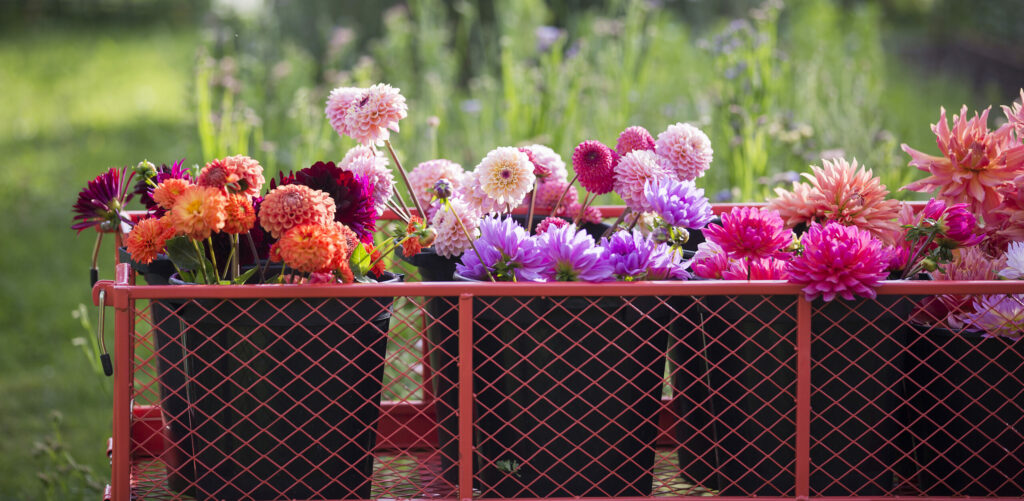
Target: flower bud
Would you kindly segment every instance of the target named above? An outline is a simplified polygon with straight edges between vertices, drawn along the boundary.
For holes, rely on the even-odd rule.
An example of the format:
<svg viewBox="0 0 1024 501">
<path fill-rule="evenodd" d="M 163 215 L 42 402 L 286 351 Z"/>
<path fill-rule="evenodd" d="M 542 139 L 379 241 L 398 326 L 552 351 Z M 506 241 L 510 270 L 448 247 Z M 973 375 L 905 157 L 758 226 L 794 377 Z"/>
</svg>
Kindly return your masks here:
<svg viewBox="0 0 1024 501">
<path fill-rule="evenodd" d="M 143 160 L 136 165 L 135 171 L 136 173 L 144 176 L 148 179 L 154 177 L 157 173 L 156 166 L 152 163 L 147 160 Z"/>
<path fill-rule="evenodd" d="M 435 184 L 433 188 L 434 195 L 441 200 L 447 200 L 452 196 L 453 192 L 453 186 L 451 182 L 447 179 L 441 177 Z"/>
<path fill-rule="evenodd" d="M 660 244 L 664 243 L 668 243 L 671 239 L 668 229 L 664 227 L 657 227 L 651 234 L 651 239 L 655 242 Z"/>
<path fill-rule="evenodd" d="M 937 263 L 933 259 L 929 258 L 924 258 L 921 262 L 922 269 L 926 271 L 935 271 L 937 268 Z"/>
<path fill-rule="evenodd" d="M 435 229 L 431 227 L 428 227 L 420 232 L 418 240 L 419 244 L 424 247 L 427 247 L 433 244 L 436 238 L 437 233 Z"/>
</svg>

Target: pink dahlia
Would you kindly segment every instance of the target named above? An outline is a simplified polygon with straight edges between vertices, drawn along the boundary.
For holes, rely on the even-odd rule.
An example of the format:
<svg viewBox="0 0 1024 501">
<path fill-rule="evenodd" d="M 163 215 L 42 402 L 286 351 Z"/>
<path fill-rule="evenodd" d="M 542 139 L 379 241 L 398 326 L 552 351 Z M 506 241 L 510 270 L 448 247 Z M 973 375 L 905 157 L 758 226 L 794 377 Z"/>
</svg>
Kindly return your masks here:
<svg viewBox="0 0 1024 501">
<path fill-rule="evenodd" d="M 565 216 L 575 219 L 579 218 L 581 222 L 596 224 L 602 223 L 602 214 L 598 208 L 591 205 L 589 205 L 585 208 L 582 207 L 580 203 L 574 203 L 566 206 Z"/>
<path fill-rule="evenodd" d="M 691 181 L 704 175 L 705 171 L 709 168 L 713 158 L 713 152 L 710 141 L 707 135 L 699 129 L 689 124 L 677 123 L 668 127 L 664 132 L 660 133 L 656 142 L 655 151 L 661 164 L 666 168 L 674 172 L 678 179 Z"/>
<path fill-rule="evenodd" d="M 650 181 L 658 181 L 672 175 L 671 171 L 659 164 L 657 157 L 653 152 L 645 150 L 637 150 L 624 155 L 614 170 L 614 190 L 634 212 L 652 212 L 653 210 L 646 198 L 644 191 L 646 184 Z"/>
<path fill-rule="evenodd" d="M 562 207 L 578 202 L 578 193 L 576 187 L 570 187 L 566 181 L 552 180 L 550 178 L 544 182 L 539 183 L 534 194 L 537 198 L 536 204 L 536 208 L 542 210 L 552 210 L 555 204 L 564 191 L 566 194 L 562 201 Z M 529 202 L 528 198 L 525 203 Z"/>
<path fill-rule="evenodd" d="M 210 161 L 200 172 L 196 181 L 197 185 L 223 189 L 228 194 L 241 194 L 251 197 L 258 196 L 263 186 L 264 181 L 263 174 L 263 169 L 259 162 L 247 156 L 241 155 L 236 155 Z"/>
<path fill-rule="evenodd" d="M 1010 106 L 1002 106 L 1002 109 L 1009 123 L 1014 129 L 1017 135 L 1018 141 L 1024 141 L 1024 89 L 1020 89 L 1020 95 L 1021 97 L 1020 102 L 1014 103 Z"/>
<path fill-rule="evenodd" d="M 785 258 L 788 254 L 783 250 L 791 245 L 793 237 L 791 230 L 785 227 L 781 218 L 777 212 L 750 207 L 735 207 L 728 213 L 721 214 L 721 225 L 711 223 L 704 231 L 705 237 L 718 245 L 733 259 L 778 257 Z"/>
<path fill-rule="evenodd" d="M 731 260 L 722 248 L 712 241 L 709 240 L 698 244 L 697 250 L 691 263 L 691 266 L 696 276 L 708 279 L 722 279 L 725 271 L 730 268 L 731 264 L 736 260 Z"/>
<path fill-rule="evenodd" d="M 632 151 L 639 150 L 655 150 L 655 141 L 652 135 L 643 126 L 631 126 L 626 129 L 619 135 L 615 150 L 621 157 Z"/>
<path fill-rule="evenodd" d="M 908 184 L 902 189 L 925 192 L 938 189 L 938 197 L 953 203 L 967 203 L 972 213 L 983 215 L 988 225 L 988 213 L 999 206 L 1003 198 L 996 188 L 1014 177 L 1018 172 L 1017 168 L 1024 157 L 1018 154 L 1008 155 L 1009 150 L 1016 152 L 1024 148 L 1013 140 L 1011 126 L 1007 125 L 991 133 L 987 127 L 988 109 L 973 118 L 967 119 L 967 107 L 963 106 L 959 114 L 953 117 L 954 126 L 951 131 L 947 122 L 945 108 L 941 109 L 939 122 L 932 126 L 942 156 L 927 155 L 904 144 L 901 148 L 913 158 L 909 165 L 930 173 L 930 177 Z"/>
<path fill-rule="evenodd" d="M 978 246 L 956 249 L 952 262 L 946 264 L 940 269 L 930 273 L 934 280 L 964 281 L 995 280 L 1001 276 L 1001 272 L 1008 263 L 1007 255 L 994 258 L 988 255 Z M 925 303 L 925 311 L 919 314 L 924 322 L 930 324 L 943 321 L 951 328 L 956 329 L 962 328 L 969 323 L 968 317 L 973 311 L 973 306 L 976 296 L 945 294 L 929 297 Z"/>
<path fill-rule="evenodd" d="M 547 217 L 538 224 L 535 230 L 535 235 L 540 235 L 552 228 L 559 228 L 570 224 L 568 221 L 559 217 Z"/>
<path fill-rule="evenodd" d="M 341 136 L 349 136 L 349 130 L 347 129 L 345 117 L 347 112 L 352 105 L 361 99 L 364 89 L 352 87 L 339 87 L 330 92 L 326 105 L 325 112 L 329 122 L 336 132 Z"/>
<path fill-rule="evenodd" d="M 432 226 L 437 231 L 433 244 L 437 254 L 446 257 L 454 257 L 462 254 L 471 247 L 471 243 L 479 236 L 478 226 L 481 218 L 480 214 L 472 210 L 466 202 L 456 199 L 451 199 L 449 207 L 441 207 L 432 218 Z"/>
<path fill-rule="evenodd" d="M 458 164 L 446 159 L 437 159 L 420 163 L 407 175 L 413 191 L 424 207 L 428 205 L 433 195 L 433 190 L 437 182 L 442 179 L 447 179 L 455 190 L 461 189 L 465 175 L 463 168 Z"/>
<path fill-rule="evenodd" d="M 947 207 L 943 215 L 942 224 L 943 236 L 940 240 L 940 244 L 950 248 L 975 246 L 983 240 L 984 236 L 976 233 L 977 227 L 976 217 L 968 211 L 966 204 L 958 203 Z"/>
<path fill-rule="evenodd" d="M 280 238 L 283 233 L 295 226 L 307 224 L 325 225 L 334 220 L 336 208 L 334 201 L 327 193 L 299 184 L 291 184 L 277 187 L 269 192 L 260 205 L 259 218 L 261 226 L 275 238 Z"/>
<path fill-rule="evenodd" d="M 365 177 L 373 186 L 373 199 L 378 215 L 383 214 L 387 203 L 390 199 L 394 190 L 394 176 L 388 165 L 388 159 L 382 152 L 373 147 L 359 145 L 349 150 L 339 165 L 342 170 L 349 171 L 358 176 Z"/>
<path fill-rule="evenodd" d="M 497 201 L 490 197 L 482 187 L 479 174 L 475 171 L 468 171 L 464 180 L 464 184 L 462 189 L 457 191 L 457 195 L 468 203 L 473 210 L 481 214 L 489 214 L 499 212 L 502 208 Z"/>
<path fill-rule="evenodd" d="M 390 135 L 389 129 L 395 132 L 399 132 L 399 121 L 406 117 L 408 108 L 404 97 L 399 93 L 399 89 L 394 88 L 387 84 L 377 84 L 363 91 L 358 101 L 352 102 L 345 112 L 345 127 L 347 135 L 364 145 L 379 144 L 388 139 Z"/>
<path fill-rule="evenodd" d="M 727 280 L 785 280 L 789 277 L 786 270 L 787 262 L 782 260 L 771 258 L 760 258 L 762 259 L 744 260 L 735 260 L 730 263 L 728 267 L 721 272 L 721 278 Z"/>
<path fill-rule="evenodd" d="M 794 181 L 791 192 L 781 188 L 775 188 L 776 197 L 768 199 L 766 208 L 778 211 L 788 227 L 792 228 L 800 224 L 807 224 L 819 217 L 818 208 L 816 204 L 810 201 L 810 196 L 813 189 L 811 185 Z"/>
<path fill-rule="evenodd" d="M 534 169 L 527 156 L 516 148 L 512 147 L 500 147 L 490 151 L 475 169 L 479 185 L 488 196 L 501 206 L 517 207 L 525 197 L 527 193 L 533 189 L 535 181 Z"/>
<path fill-rule="evenodd" d="M 974 304 L 974 312 L 968 316 L 967 321 L 970 326 L 983 330 L 986 337 L 1005 337 L 1017 342 L 1024 334 L 1024 295 L 1015 294 L 1013 295 L 988 295 L 980 297 Z"/>
<path fill-rule="evenodd" d="M 875 288 L 887 277 L 888 255 L 881 242 L 866 231 L 853 226 L 845 226 L 832 221 L 824 226 L 813 224 L 802 239 L 804 250 L 802 254 L 792 259 L 788 264 L 789 282 L 803 285 L 803 291 L 809 301 L 821 296 L 826 303 L 838 296 L 851 301 L 857 296 L 867 298 L 876 298 Z"/>
<path fill-rule="evenodd" d="M 561 156 L 548 147 L 540 144 L 534 144 L 523 147 L 530 151 L 532 155 L 531 160 L 535 167 L 548 173 L 546 178 L 543 179 L 544 182 L 555 180 L 564 182 L 568 180 L 566 165 Z"/>
<path fill-rule="evenodd" d="M 614 179 L 614 161 L 611 150 L 599 141 L 589 140 L 581 143 L 575 148 L 572 158 L 572 163 L 581 185 L 590 193 L 603 194 L 612 191 Z"/>
</svg>

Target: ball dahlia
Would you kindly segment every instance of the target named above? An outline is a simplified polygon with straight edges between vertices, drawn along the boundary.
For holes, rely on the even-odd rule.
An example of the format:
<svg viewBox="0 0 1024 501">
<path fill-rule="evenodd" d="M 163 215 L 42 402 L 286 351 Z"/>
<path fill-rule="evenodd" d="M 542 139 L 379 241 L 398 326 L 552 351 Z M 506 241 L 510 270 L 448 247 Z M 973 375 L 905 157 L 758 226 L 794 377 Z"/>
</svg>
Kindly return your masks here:
<svg viewBox="0 0 1024 501">
<path fill-rule="evenodd" d="M 813 223 L 802 239 L 804 252 L 790 261 L 786 267 L 790 282 L 803 285 L 803 291 L 809 301 L 821 296 L 824 301 L 831 301 L 837 296 L 852 301 L 855 297 L 876 298 L 875 288 L 887 277 L 888 260 L 882 243 L 868 232 L 852 226 L 845 226 L 835 222 L 830 222 L 823 226 Z"/>
<path fill-rule="evenodd" d="M 211 161 L 201 170 L 196 180 L 196 184 L 225 190 L 229 194 L 241 194 L 251 197 L 258 196 L 263 186 L 264 181 L 263 174 L 263 169 L 259 162 L 247 156 L 241 155 L 235 155 Z"/>
<path fill-rule="evenodd" d="M 631 126 L 626 129 L 619 135 L 615 149 L 619 156 L 624 156 L 632 151 L 639 150 L 655 150 L 656 146 L 654 138 L 647 129 L 641 126 Z"/>
<path fill-rule="evenodd" d="M 259 218 L 261 226 L 275 238 L 280 238 L 283 233 L 295 226 L 309 224 L 325 225 L 334 219 L 336 207 L 334 202 L 328 194 L 301 184 L 291 184 L 277 187 L 267 194 L 260 206 Z"/>
<path fill-rule="evenodd" d="M 344 242 L 336 238 L 332 231 L 320 224 L 301 224 L 289 228 L 277 242 L 278 254 L 285 265 L 303 273 L 326 272 L 331 271 L 331 264 L 337 261 L 339 246 L 345 246 Z"/>
<path fill-rule="evenodd" d="M 446 179 L 451 183 L 454 190 L 462 189 L 465 172 L 462 167 L 458 164 L 446 159 L 437 159 L 420 163 L 407 175 L 413 191 L 424 207 L 428 206 L 433 195 L 433 189 L 439 180 Z"/>
<path fill-rule="evenodd" d="M 713 159 L 713 152 L 709 138 L 703 131 L 689 124 L 677 123 L 668 127 L 664 132 L 660 133 L 655 145 L 655 151 L 661 164 L 666 168 L 674 172 L 678 179 L 691 181 L 704 175 Z"/>
<path fill-rule="evenodd" d="M 792 231 L 785 227 L 777 212 L 750 207 L 735 207 L 730 212 L 721 214 L 721 224 L 710 224 L 704 231 L 705 237 L 719 246 L 727 253 L 729 257 L 734 259 L 780 257 L 784 258 L 788 256 L 784 251 L 792 242 Z"/>
<path fill-rule="evenodd" d="M 400 94 L 399 89 L 394 88 L 387 84 L 376 84 L 363 92 L 357 101 L 352 102 L 345 111 L 345 125 L 344 129 L 347 135 L 364 145 L 379 144 L 388 139 L 390 135 L 389 129 L 395 132 L 399 132 L 399 121 L 405 118 L 408 110 L 404 96 Z"/>
<path fill-rule="evenodd" d="M 478 226 L 480 219 L 480 215 L 471 209 L 466 202 L 456 199 L 451 199 L 449 207 L 441 207 L 433 217 L 432 222 L 433 227 L 436 231 L 436 236 L 433 243 L 436 254 L 449 258 L 463 254 L 471 246 L 471 242 L 477 238 L 479 233 Z M 465 232 L 469 232 L 468 237 Z"/>
<path fill-rule="evenodd" d="M 653 211 L 644 193 L 644 188 L 649 181 L 657 181 L 671 176 L 671 171 L 659 164 L 657 157 L 653 152 L 645 150 L 638 150 L 629 153 L 622 157 L 614 171 L 613 182 L 615 191 L 634 212 L 649 212 Z"/>
<path fill-rule="evenodd" d="M 614 184 L 614 169 L 615 163 L 610 149 L 601 142 L 594 140 L 588 140 L 577 145 L 572 156 L 572 164 L 581 185 L 589 192 L 595 194 L 603 194 L 612 191 Z"/>
<path fill-rule="evenodd" d="M 349 150 L 339 165 L 342 170 L 349 171 L 358 176 L 365 177 L 373 187 L 373 199 L 378 215 L 383 214 L 387 203 L 390 199 L 394 190 L 394 176 L 388 165 L 388 159 L 382 152 L 372 147 L 359 145 Z"/>
<path fill-rule="evenodd" d="M 177 234 L 183 234 L 194 240 L 205 240 L 214 232 L 220 231 L 224 227 L 226 219 L 225 211 L 227 200 L 220 188 L 192 185 L 187 188 L 176 200 L 168 215 L 171 224 Z"/>
<path fill-rule="evenodd" d="M 559 228 L 570 224 L 568 221 L 559 217 L 547 217 L 536 226 L 535 233 L 537 235 L 541 235 L 552 228 Z"/>
<path fill-rule="evenodd" d="M 566 165 L 562 158 L 553 150 L 546 146 L 538 144 L 534 144 L 523 147 L 532 153 L 531 161 L 537 169 L 547 172 L 547 176 L 541 182 L 546 182 L 554 180 L 565 182 L 568 180 Z"/>
<path fill-rule="evenodd" d="M 499 147 L 488 153 L 475 170 L 480 188 L 500 206 L 507 205 L 513 207 L 518 206 L 533 187 L 535 180 L 533 165 L 529 161 L 527 156 L 514 147 Z"/>
<path fill-rule="evenodd" d="M 352 104 L 360 100 L 364 91 L 363 89 L 352 87 L 340 87 L 332 90 L 329 95 L 326 105 L 325 112 L 329 122 L 336 132 L 341 136 L 350 136 L 345 120 L 346 114 Z"/>
</svg>

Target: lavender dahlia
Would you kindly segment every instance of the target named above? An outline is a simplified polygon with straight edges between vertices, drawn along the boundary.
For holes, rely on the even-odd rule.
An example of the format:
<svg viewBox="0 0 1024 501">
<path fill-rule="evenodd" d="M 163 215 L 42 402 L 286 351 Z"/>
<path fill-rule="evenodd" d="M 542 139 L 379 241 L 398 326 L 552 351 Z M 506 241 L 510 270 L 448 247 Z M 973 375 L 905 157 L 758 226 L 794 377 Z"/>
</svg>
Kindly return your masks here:
<svg viewBox="0 0 1024 501">
<path fill-rule="evenodd" d="M 613 267 L 604 257 L 604 252 L 584 230 L 578 230 L 575 225 L 569 225 L 550 227 L 537 239 L 537 250 L 542 256 L 543 276 L 549 281 L 577 281 L 598 282 L 612 280 Z"/>
<path fill-rule="evenodd" d="M 631 232 L 621 231 L 616 233 L 602 243 L 605 250 L 605 258 L 611 265 L 613 269 L 613 274 L 617 279 L 626 281 L 647 280 L 682 279 L 689 279 L 689 273 L 685 270 L 689 263 L 682 260 L 681 256 L 665 244 L 659 244 L 645 237 L 641 232 L 635 230 Z"/>
<path fill-rule="evenodd" d="M 667 178 L 659 180 L 647 181 L 644 190 L 644 195 L 653 212 L 658 213 L 670 226 L 695 229 L 704 228 L 712 218 L 712 211 L 703 189 L 698 189 L 692 181 L 682 181 L 672 178 Z"/>
<path fill-rule="evenodd" d="M 967 322 L 970 326 L 983 330 L 985 337 L 1005 337 L 1015 341 L 1021 339 L 1024 332 L 1024 295 L 990 295 L 982 296 L 974 302 L 974 312 L 968 315 Z"/>
<path fill-rule="evenodd" d="M 467 278 L 479 280 L 487 280 L 488 272 L 498 281 L 541 281 L 543 266 L 541 253 L 536 249 L 536 243 L 519 224 L 510 218 L 502 219 L 492 216 L 483 219 L 480 224 L 480 236 L 473 243 L 474 248 L 464 253 L 460 262 L 456 267 L 457 273 Z"/>
</svg>

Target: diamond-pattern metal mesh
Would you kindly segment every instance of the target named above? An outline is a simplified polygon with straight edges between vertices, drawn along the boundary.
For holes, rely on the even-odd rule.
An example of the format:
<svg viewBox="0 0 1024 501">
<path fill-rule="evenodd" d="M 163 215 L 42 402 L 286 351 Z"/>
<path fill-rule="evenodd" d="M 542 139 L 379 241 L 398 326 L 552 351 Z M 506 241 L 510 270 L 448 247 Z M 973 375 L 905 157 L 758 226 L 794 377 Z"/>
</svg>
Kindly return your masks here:
<svg viewBox="0 0 1024 501">
<path fill-rule="evenodd" d="M 951 325 L 934 307 L 939 298 L 884 294 L 873 300 L 804 303 L 798 294 L 713 295 L 680 284 L 677 294 L 599 297 L 531 294 L 498 297 L 480 294 L 462 303 L 452 288 L 427 296 L 268 298 L 237 295 L 228 287 L 222 299 L 134 299 L 115 321 L 131 325 L 131 371 L 122 379 L 130 390 L 130 425 L 129 449 L 131 460 L 120 478 L 129 483 L 132 499 L 277 499 L 593 497 L 690 496 L 710 495 L 775 497 L 816 496 L 1024 496 L 1024 342 Z M 460 363 L 460 309 L 472 305 L 470 403 L 460 399 L 460 383 L 470 384 Z M 1016 295 L 982 302 L 968 295 L 943 304 L 985 304 L 990 317 L 1024 310 Z M 460 408 L 471 413 L 471 432 L 460 428 Z M 800 350 L 810 350 L 810 365 L 799 365 Z M 809 381 L 808 399 L 800 397 L 801 377 Z"/>
</svg>

